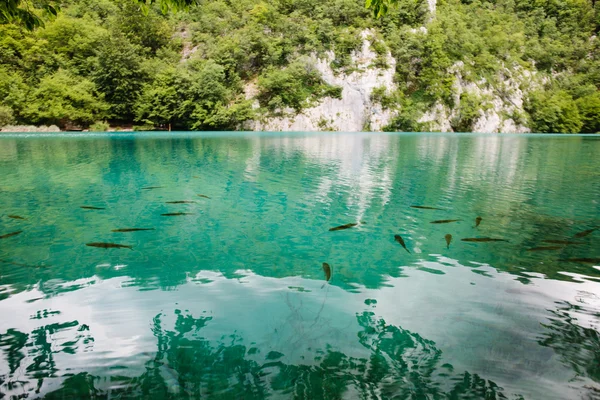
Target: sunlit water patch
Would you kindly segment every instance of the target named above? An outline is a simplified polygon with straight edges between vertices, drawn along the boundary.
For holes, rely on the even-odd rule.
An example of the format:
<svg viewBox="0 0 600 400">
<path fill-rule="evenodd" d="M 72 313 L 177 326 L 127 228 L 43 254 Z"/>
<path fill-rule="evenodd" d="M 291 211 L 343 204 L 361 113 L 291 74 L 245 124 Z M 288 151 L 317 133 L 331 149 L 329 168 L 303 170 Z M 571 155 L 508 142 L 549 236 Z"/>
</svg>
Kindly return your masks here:
<svg viewBox="0 0 600 400">
<path fill-rule="evenodd" d="M 140 136 L 52 137 L 0 137 L 0 395 L 57 398 L 445 398 L 595 398 L 600 396 L 600 285 L 600 181 L 595 173 L 600 166 L 600 140 L 593 137 L 438 135 L 295 135 L 175 137 Z"/>
</svg>

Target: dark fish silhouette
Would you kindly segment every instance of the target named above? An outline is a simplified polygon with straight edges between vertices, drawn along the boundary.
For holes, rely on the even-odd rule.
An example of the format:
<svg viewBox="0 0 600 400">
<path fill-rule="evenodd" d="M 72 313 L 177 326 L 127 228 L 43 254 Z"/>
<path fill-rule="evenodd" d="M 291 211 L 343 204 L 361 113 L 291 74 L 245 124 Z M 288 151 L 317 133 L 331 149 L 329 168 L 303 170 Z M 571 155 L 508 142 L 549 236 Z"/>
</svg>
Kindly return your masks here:
<svg viewBox="0 0 600 400">
<path fill-rule="evenodd" d="M 322 265 L 323 270 L 325 274 L 325 278 L 328 282 L 331 278 L 332 273 L 331 268 L 329 264 L 324 262 Z"/>
<path fill-rule="evenodd" d="M 16 215 L 8 215 L 9 218 L 14 219 L 21 220 L 25 220 L 26 218 Z"/>
<path fill-rule="evenodd" d="M 200 179 L 199 178 L 201 177 L 197 176 L 192 176 L 192 178 Z"/>
<path fill-rule="evenodd" d="M 336 231 L 349 229 L 358 225 L 357 223 L 349 223 L 347 224 L 335 227 L 329 229 L 329 231 Z"/>
<path fill-rule="evenodd" d="M 110 248 L 123 248 L 132 249 L 132 246 L 117 244 L 113 243 L 93 242 L 91 243 L 87 243 L 86 246 L 93 247 L 109 249 Z"/>
<path fill-rule="evenodd" d="M 596 263 L 600 265 L 600 258 L 572 258 L 568 259 L 561 259 L 557 261 L 573 262 L 592 263 L 596 264 Z"/>
<path fill-rule="evenodd" d="M 195 203 L 195 201 L 189 201 L 186 200 L 182 201 L 170 201 L 164 202 L 167 204 L 186 204 Z"/>
<path fill-rule="evenodd" d="M 478 216 L 475 220 L 476 225 L 475 226 L 476 229 L 480 224 L 482 220 L 482 217 Z"/>
<path fill-rule="evenodd" d="M 105 210 L 105 208 L 89 206 L 81 206 L 79 207 L 83 209 L 94 210 Z"/>
<path fill-rule="evenodd" d="M 411 252 L 407 249 L 407 248 L 403 239 L 400 235 L 395 235 L 394 237 L 397 242 L 409 253 Z"/>
<path fill-rule="evenodd" d="M 145 187 L 140 190 L 149 190 L 161 188 L 165 188 L 162 186 L 152 186 L 148 187 Z"/>
<path fill-rule="evenodd" d="M 504 239 L 488 238 L 464 238 L 460 240 L 462 241 L 469 242 L 507 242 L 509 241 Z"/>
<path fill-rule="evenodd" d="M 451 234 L 447 234 L 446 233 L 445 238 L 447 245 L 448 250 L 450 245 L 450 244 L 452 240 L 452 236 Z"/>
<path fill-rule="evenodd" d="M 111 231 L 114 232 L 133 232 L 144 231 L 148 231 L 155 230 L 155 228 L 123 228 L 121 229 L 116 229 Z"/>
<path fill-rule="evenodd" d="M 0 239 L 3 239 L 18 235 L 22 233 L 24 231 L 15 231 L 17 232 L 13 232 L 5 234 L 0 236 Z"/>
<path fill-rule="evenodd" d="M 425 206 L 412 205 L 411 208 L 421 209 L 430 210 L 443 210 L 440 208 Z"/>
<path fill-rule="evenodd" d="M 160 215 L 163 216 L 178 216 L 189 215 L 193 215 L 192 213 L 178 212 L 176 213 L 165 213 Z"/>
<path fill-rule="evenodd" d="M 207 196 L 202 194 L 198 194 L 197 196 L 208 199 L 209 199 L 211 198 Z"/>
<path fill-rule="evenodd" d="M 453 220 L 441 220 L 431 221 L 432 224 L 440 224 L 449 223 L 461 221 L 463 220 L 459 219 L 455 219 Z"/>
<path fill-rule="evenodd" d="M 542 247 L 537 247 L 528 249 L 526 250 L 532 252 L 535 251 L 545 251 L 558 250 L 564 248 L 561 246 L 540 246 Z"/>
<path fill-rule="evenodd" d="M 576 245 L 583 244 L 585 243 L 579 242 L 574 242 L 567 240 L 542 240 L 542 242 L 547 243 L 557 244 L 570 245 Z"/>
<path fill-rule="evenodd" d="M 580 232 L 574 235 L 575 238 L 579 238 L 587 236 L 593 232 L 599 229 L 598 227 L 590 229 Z"/>
</svg>

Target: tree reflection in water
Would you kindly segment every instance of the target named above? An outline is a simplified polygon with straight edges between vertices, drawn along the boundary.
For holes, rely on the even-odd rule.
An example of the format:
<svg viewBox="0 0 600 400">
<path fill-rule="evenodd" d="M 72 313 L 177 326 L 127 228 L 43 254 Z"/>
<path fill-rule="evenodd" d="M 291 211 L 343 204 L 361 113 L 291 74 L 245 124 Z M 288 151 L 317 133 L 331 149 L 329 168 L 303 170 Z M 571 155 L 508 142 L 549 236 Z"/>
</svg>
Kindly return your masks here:
<svg viewBox="0 0 600 400">
<path fill-rule="evenodd" d="M 34 329 L 29 335 L 14 329 L 10 329 L 4 334 L 0 335 L 0 346 L 8 362 L 9 370 L 8 376 L 0 376 L 0 398 L 4 397 L 3 392 L 22 393 L 22 396 L 14 395 L 10 398 L 28 397 L 27 392 L 34 391 L 38 394 L 46 378 L 55 378 L 64 374 L 58 368 L 54 359 L 54 354 L 62 352 L 69 354 L 74 354 L 79 351 L 89 351 L 93 345 L 94 339 L 88 334 L 89 328 L 84 324 L 79 324 L 77 320 L 72 322 L 50 324 Z M 70 332 L 72 340 L 63 340 Z M 28 365 L 20 365 L 25 359 Z"/>
<path fill-rule="evenodd" d="M 593 325 L 586 327 L 581 325 L 585 320 L 592 321 L 598 321 L 600 313 L 593 308 L 582 305 L 575 305 L 568 302 L 557 302 L 557 310 L 549 310 L 551 316 L 548 323 L 543 325 L 547 330 L 539 341 L 541 345 L 553 348 L 561 357 L 563 363 L 568 365 L 575 373 L 573 380 L 584 380 L 584 387 L 588 389 L 587 398 L 594 399 L 600 399 L 600 335 Z M 585 305 L 585 300 L 580 298 L 581 303 Z"/>
<path fill-rule="evenodd" d="M 11 330 L 0 337 L 0 345 L 10 363 L 10 374 L 2 377 L 2 388 L 26 397 L 36 379 L 38 390 L 45 378 L 62 376 L 64 379 L 60 388 L 44 395 L 48 399 L 89 398 L 171 398 L 260 399 L 270 397 L 306 399 L 376 398 L 421 399 L 506 399 L 502 389 L 493 382 L 467 372 L 455 373 L 451 364 L 442 364 L 442 352 L 435 347 L 435 343 L 407 330 L 388 324 L 371 312 L 357 313 L 357 320 L 362 329 L 358 334 L 358 341 L 371 354 L 366 358 L 351 357 L 331 347 L 315 351 L 312 360 L 302 364 L 286 364 L 284 355 L 277 352 L 244 345 L 240 336 L 234 333 L 216 345 L 201 336 L 201 329 L 210 323 L 211 317 L 196 317 L 176 310 L 176 320 L 172 329 L 164 329 L 164 314 L 159 314 L 153 319 L 152 330 L 157 340 L 157 350 L 145 364 L 145 372 L 134 378 L 118 375 L 115 370 L 98 377 L 86 372 L 71 375 L 57 369 L 52 356 L 55 351 L 82 351 L 94 340 L 84 334 L 86 326 L 75 322 L 41 328 L 29 335 Z M 53 333 L 77 328 L 76 340 L 50 346 Z M 18 371 L 25 367 L 26 382 L 19 381 Z M 24 359 L 33 360 L 28 366 L 19 365 Z M 22 385 L 22 390 L 14 391 L 15 385 Z"/>
</svg>

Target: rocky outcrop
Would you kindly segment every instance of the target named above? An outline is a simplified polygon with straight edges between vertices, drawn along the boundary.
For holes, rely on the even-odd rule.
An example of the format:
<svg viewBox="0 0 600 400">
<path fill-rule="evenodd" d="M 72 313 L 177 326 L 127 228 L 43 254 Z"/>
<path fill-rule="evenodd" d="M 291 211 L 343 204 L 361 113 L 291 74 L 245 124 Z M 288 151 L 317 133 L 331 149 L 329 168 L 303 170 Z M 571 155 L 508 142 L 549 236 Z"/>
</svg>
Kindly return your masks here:
<svg viewBox="0 0 600 400">
<path fill-rule="evenodd" d="M 529 128 L 523 124 L 522 119 L 525 94 L 522 87 L 527 88 L 535 86 L 534 73 L 519 67 L 505 68 L 491 80 L 481 79 L 475 83 L 463 77 L 464 65 L 460 62 L 455 64 L 450 72 L 455 75 L 454 90 L 454 107 L 451 109 L 438 103 L 424 114 L 418 122 L 428 124 L 429 130 L 435 131 L 450 132 L 454 131 L 453 124 L 460 116 L 462 94 L 466 93 L 482 101 L 479 114 L 468 131 L 484 133 L 525 133 L 530 132 Z"/>
<path fill-rule="evenodd" d="M 436 11 L 437 1 L 438 0 L 427 0 L 427 4 L 429 12 L 432 15 L 430 16 L 434 16 Z"/>
<path fill-rule="evenodd" d="M 315 56 L 310 57 L 310 61 L 319 72 L 326 83 L 343 88 L 341 99 L 329 98 L 320 99 L 319 103 L 298 113 L 291 109 L 281 110 L 278 116 L 267 115 L 260 120 L 248 122 L 244 129 L 271 131 L 380 131 L 390 123 L 399 110 L 385 109 L 371 98 L 374 89 L 384 87 L 390 94 L 395 88 L 394 76 L 396 61 L 388 51 L 386 58 L 387 69 L 373 67 L 378 55 L 370 48 L 374 33 L 366 29 L 362 33 L 363 44 L 361 49 L 352 55 L 353 68 L 351 73 L 337 73 L 330 67 L 335 55 L 331 52 L 321 59 Z M 531 131 L 524 125 L 523 106 L 525 95 L 524 90 L 533 85 L 533 73 L 520 67 L 506 67 L 495 76 L 476 80 L 467 78 L 464 65 L 459 61 L 448 72 L 454 75 L 453 99 L 454 107 L 450 108 L 442 103 L 437 103 L 423 113 L 419 121 L 431 131 L 451 132 L 457 130 L 457 122 L 461 117 L 461 101 L 466 93 L 481 102 L 479 116 L 474 119 L 467 130 L 484 133 L 523 133 Z M 256 81 L 246 83 L 245 90 L 247 99 L 255 99 L 258 94 Z M 435 13 L 435 0 L 428 2 L 431 14 Z M 418 34 L 428 34 L 425 29 Z M 254 107 L 259 108 L 257 100 Z"/>
<path fill-rule="evenodd" d="M 343 88 L 341 99 L 329 98 L 324 98 L 315 106 L 304 110 L 298 114 L 293 115 L 293 110 L 284 110 L 285 117 L 267 117 L 260 121 L 254 121 L 245 127 L 255 130 L 278 131 L 321 131 L 325 130 L 350 132 L 370 130 L 377 131 L 388 125 L 394 115 L 394 111 L 386 110 L 370 99 L 374 88 L 383 87 L 393 90 L 395 86 L 393 81 L 396 62 L 389 52 L 386 57 L 387 69 L 373 67 L 377 55 L 371 48 L 371 31 L 365 29 L 362 33 L 363 42 L 361 50 L 356 52 L 352 55 L 353 73 L 337 73 L 329 66 L 335 55 L 331 52 L 323 58 L 311 57 L 312 62 L 326 83 Z M 246 87 L 246 98 L 253 98 L 256 92 L 255 83 L 248 83 Z"/>
<path fill-rule="evenodd" d="M 59 127 L 55 125 L 47 126 L 41 125 L 43 126 L 23 125 L 10 125 L 2 127 L 1 132 L 21 133 L 24 132 L 59 132 L 61 131 Z"/>
</svg>

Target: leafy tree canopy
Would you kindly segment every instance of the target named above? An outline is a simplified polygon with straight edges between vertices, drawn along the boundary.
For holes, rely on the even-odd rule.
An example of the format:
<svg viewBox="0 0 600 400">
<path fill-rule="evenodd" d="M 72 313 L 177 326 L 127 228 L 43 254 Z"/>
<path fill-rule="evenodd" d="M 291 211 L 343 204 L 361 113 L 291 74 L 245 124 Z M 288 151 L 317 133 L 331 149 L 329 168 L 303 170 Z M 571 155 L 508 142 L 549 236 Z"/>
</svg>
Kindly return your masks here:
<svg viewBox="0 0 600 400">
<path fill-rule="evenodd" d="M 60 8 L 57 1 L 49 0 L 2 0 L 0 3 L 0 24 L 11 23 L 21 24 L 30 30 L 44 26 L 44 21 L 40 14 L 47 14 L 56 16 Z M 139 5 L 147 13 L 148 7 L 158 3 L 163 13 L 173 10 L 185 9 L 191 5 L 199 3 L 197 0 L 130 0 Z"/>
</svg>

